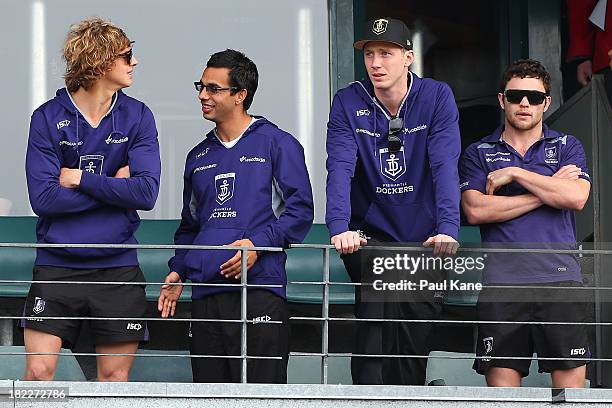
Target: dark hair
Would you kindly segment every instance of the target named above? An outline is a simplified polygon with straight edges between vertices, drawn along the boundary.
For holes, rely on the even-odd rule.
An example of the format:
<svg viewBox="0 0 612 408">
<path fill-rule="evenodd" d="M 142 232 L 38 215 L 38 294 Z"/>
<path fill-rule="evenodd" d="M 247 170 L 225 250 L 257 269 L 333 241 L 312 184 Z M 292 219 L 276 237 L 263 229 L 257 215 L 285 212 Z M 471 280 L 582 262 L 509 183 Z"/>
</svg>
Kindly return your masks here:
<svg viewBox="0 0 612 408">
<path fill-rule="evenodd" d="M 253 61 L 248 58 L 244 53 L 230 49 L 224 51 L 218 52 L 212 55 L 205 66 L 215 68 L 226 68 L 230 70 L 229 75 L 230 87 L 235 87 L 239 89 L 232 92 L 232 95 L 243 89 L 246 89 L 247 95 L 243 103 L 244 111 L 248 110 L 252 103 L 258 84 L 258 73 L 257 68 Z"/>
<path fill-rule="evenodd" d="M 551 78 L 543 64 L 538 61 L 531 59 L 522 59 L 516 61 L 506 68 L 503 77 L 503 79 L 500 85 L 500 91 L 504 92 L 506 85 L 511 79 L 516 77 L 521 78 L 530 77 L 542 80 L 546 94 L 550 94 L 551 88 Z"/>
</svg>

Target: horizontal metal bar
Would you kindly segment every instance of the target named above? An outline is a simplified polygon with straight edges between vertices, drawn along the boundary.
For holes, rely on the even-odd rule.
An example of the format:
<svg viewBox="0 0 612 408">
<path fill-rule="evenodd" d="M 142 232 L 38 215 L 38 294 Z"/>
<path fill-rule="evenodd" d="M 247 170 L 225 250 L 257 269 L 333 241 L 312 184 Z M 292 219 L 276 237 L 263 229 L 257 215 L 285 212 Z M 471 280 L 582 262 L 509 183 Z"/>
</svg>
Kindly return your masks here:
<svg viewBox="0 0 612 408">
<path fill-rule="evenodd" d="M 342 353 L 328 353 L 326 357 L 345 357 L 380 358 L 409 358 L 432 359 L 443 359 L 466 360 L 480 359 L 503 360 L 530 360 L 563 361 L 605 361 L 612 362 L 612 358 L 600 358 L 550 357 L 532 357 L 502 356 L 441 356 L 435 355 L 431 356 L 427 355 L 406 355 L 384 354 L 364 354 Z M 322 357 L 323 353 L 290 352 L 290 356 L 305 357 L 309 356 Z"/>
<path fill-rule="evenodd" d="M 493 289 L 548 289 L 571 290 L 612 290 L 612 287 L 596 287 L 590 286 L 568 287 L 550 286 L 528 285 L 484 285 L 483 283 L 482 288 Z M 372 286 L 372 284 L 365 283 L 343 282 L 335 282 L 331 281 L 326 284 L 341 286 Z M 322 286 L 326 283 L 319 281 L 289 281 L 288 284 Z"/>
<path fill-rule="evenodd" d="M 42 280 L 0 280 L 0 284 L 66 284 L 115 285 L 144 285 L 159 286 L 163 285 L 176 286 L 194 286 L 217 287 L 242 287 L 243 285 L 239 283 L 235 284 L 227 283 L 228 284 L 218 283 L 175 283 L 153 282 L 134 282 L 112 281 L 94 281 L 96 282 L 88 281 L 64 281 Z M 285 286 L 277 283 L 276 285 L 270 284 L 247 284 L 246 287 L 259 288 L 282 288 Z"/>
<path fill-rule="evenodd" d="M 364 354 L 342 353 L 328 353 L 328 354 L 309 352 L 290 352 L 288 355 L 296 357 L 323 357 L 325 356 L 335 358 L 360 357 L 367 358 L 415 358 L 439 360 L 463 360 L 486 359 L 500 359 L 533 360 L 547 360 L 576 361 L 599 361 L 595 358 L 576 358 L 552 357 L 548 358 L 528 357 L 510 357 L 498 356 L 494 357 L 490 356 L 460 355 L 404 355 L 382 354 Z M 612 361 L 612 358 L 608 359 L 602 359 Z"/>
<path fill-rule="evenodd" d="M 612 250 L 596 250 L 574 249 L 570 250 L 564 249 L 523 248 L 485 248 L 459 247 L 458 252 L 473 252 L 496 253 L 522 253 L 545 254 L 561 254 L 608 255 L 612 255 Z M 385 250 L 403 252 L 433 252 L 433 250 L 419 246 L 412 247 L 408 246 L 366 246 L 359 247 L 359 250 Z M 291 244 L 289 248 L 318 249 L 323 249 L 328 248 L 335 249 L 336 246 L 324 244 Z"/>
<path fill-rule="evenodd" d="M 236 246 L 193 245 L 182 245 L 160 244 L 98 244 L 64 243 L 60 244 L 40 243 L 0 243 L 0 247 L 11 248 L 87 248 L 110 249 L 172 249 L 195 250 L 241 250 L 279 252 L 285 251 L 283 248 L 273 247 Z"/>
<path fill-rule="evenodd" d="M 143 317 L 96 317 L 80 316 L 76 317 L 72 316 L 68 317 L 58 316 L 46 316 L 42 317 L 32 316 L 0 316 L 0 319 L 15 320 L 36 320 L 40 319 L 47 320 L 84 320 L 107 321 L 132 321 L 136 320 L 141 321 L 159 321 L 182 322 L 206 322 L 229 323 L 242 323 L 244 320 L 218 319 L 207 319 L 185 318 L 177 318 L 171 317 L 167 318 Z M 265 321 L 247 319 L 246 322 L 256 324 L 281 324 L 284 322 L 275 320 Z"/>
<path fill-rule="evenodd" d="M 212 358 L 235 359 L 242 359 L 243 357 L 239 355 L 201 355 L 193 354 L 195 355 L 187 354 L 158 354 L 136 353 L 64 353 L 60 352 L 56 353 L 52 352 L 0 352 L 0 361 L 2 356 L 23 355 L 27 356 L 30 355 L 46 355 L 69 356 L 119 356 L 142 357 L 148 358 L 153 357 L 165 358 L 168 357 L 191 358 Z M 280 360 L 284 357 L 278 356 L 245 356 L 249 359 L 268 360 Z"/>
<path fill-rule="evenodd" d="M 469 320 L 417 319 L 387 319 L 383 318 L 379 319 L 351 318 L 346 318 L 330 317 L 326 320 L 333 321 L 339 321 L 360 322 L 365 323 L 369 322 L 374 323 L 447 323 L 474 324 L 503 324 L 532 325 L 585 325 L 596 326 L 600 325 L 604 326 L 608 326 L 612 325 L 612 322 L 551 322 L 503 321 L 481 320 Z M 320 317 L 293 316 L 289 320 L 314 321 L 323 321 L 327 319 Z"/>
<path fill-rule="evenodd" d="M 88 248 L 111 249 L 172 249 L 195 250 L 253 250 L 260 251 L 281 252 L 285 250 L 284 248 L 274 247 L 261 247 L 198 245 L 145 244 L 76 244 L 78 243 L 64 244 L 34 243 L 0 243 L 0 248 Z M 612 255 L 612 250 L 595 249 L 591 250 L 581 249 L 554 249 L 532 248 L 473 248 L 459 247 L 458 252 L 503 253 L 557 254 L 609 255 Z M 380 246 L 362 246 L 359 250 L 385 250 L 403 252 L 429 252 L 433 250 L 418 246 L 414 247 L 400 246 Z M 334 245 L 318 244 L 291 244 L 288 248 L 323 249 L 327 248 L 335 249 Z"/>
<path fill-rule="evenodd" d="M 559 357 L 529 357 L 507 356 L 466 356 L 414 355 L 378 354 L 329 353 L 325 354 L 321 353 L 292 352 L 288 355 L 298 357 L 328 357 L 337 358 L 341 357 L 378 358 L 409 358 L 432 359 L 463 360 L 483 359 L 500 360 L 531 360 L 554 361 L 593 361 L 612 362 L 612 358 L 589 358 Z M 4 356 L 25 355 L 46 355 L 69 356 L 126 356 L 152 358 L 170 358 L 174 357 L 181 358 L 212 358 L 235 359 L 242 359 L 243 357 L 239 355 L 224 355 L 158 354 L 136 353 L 64 353 L 60 352 L 56 353 L 52 352 L 0 352 L 0 357 Z M 280 360 L 284 357 L 278 356 L 247 356 L 248 359 L 259 360 Z"/>
</svg>

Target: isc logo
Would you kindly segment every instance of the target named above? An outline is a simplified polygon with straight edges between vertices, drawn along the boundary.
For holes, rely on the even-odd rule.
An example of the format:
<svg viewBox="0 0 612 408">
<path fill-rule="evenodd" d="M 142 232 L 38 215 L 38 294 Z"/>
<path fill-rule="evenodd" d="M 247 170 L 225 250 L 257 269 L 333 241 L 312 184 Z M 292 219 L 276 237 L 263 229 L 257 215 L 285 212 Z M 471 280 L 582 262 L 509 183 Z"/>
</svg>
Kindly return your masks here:
<svg viewBox="0 0 612 408">
<path fill-rule="evenodd" d="M 142 327 L 143 326 L 139 323 L 128 323 L 126 329 L 129 330 L 134 330 L 139 331 Z"/>
<path fill-rule="evenodd" d="M 370 111 L 366 109 L 362 110 L 358 110 L 356 111 L 356 115 L 357 117 L 364 116 L 368 116 L 370 115 Z"/>
<path fill-rule="evenodd" d="M 575 355 L 583 355 L 586 353 L 586 349 L 584 348 L 577 348 L 575 349 L 571 349 L 570 354 L 570 355 L 574 356 Z"/>
</svg>

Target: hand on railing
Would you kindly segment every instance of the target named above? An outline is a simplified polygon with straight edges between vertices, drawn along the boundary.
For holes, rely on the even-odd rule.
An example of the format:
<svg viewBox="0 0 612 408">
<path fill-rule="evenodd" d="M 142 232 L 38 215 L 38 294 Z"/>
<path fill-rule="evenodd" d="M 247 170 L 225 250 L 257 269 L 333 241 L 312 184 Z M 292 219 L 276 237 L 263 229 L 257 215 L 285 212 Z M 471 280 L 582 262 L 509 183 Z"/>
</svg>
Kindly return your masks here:
<svg viewBox="0 0 612 408">
<path fill-rule="evenodd" d="M 426 247 L 434 246 L 434 255 L 447 256 L 454 255 L 459 247 L 459 244 L 456 240 L 449 236 L 444 234 L 438 234 L 427 239 L 422 245 Z"/>
<path fill-rule="evenodd" d="M 161 317 L 164 318 L 174 316 L 177 302 L 182 292 L 183 286 L 181 285 L 167 285 L 170 283 L 181 283 L 181 279 L 177 272 L 172 271 L 167 276 L 165 280 L 165 284 L 161 286 L 158 302 L 158 309 L 161 313 Z"/>
<path fill-rule="evenodd" d="M 241 275 L 241 257 L 242 251 L 239 250 L 235 255 L 223 264 L 221 265 L 220 270 L 221 268 L 220 274 L 225 277 L 228 278 L 234 277 L 236 279 L 240 279 Z M 249 270 L 257 260 L 258 256 L 256 251 L 247 251 L 247 270 Z M 255 245 L 248 239 L 241 239 L 226 245 L 231 246 L 239 246 L 254 247 Z"/>
<path fill-rule="evenodd" d="M 334 245 L 338 253 L 345 254 L 349 254 L 354 252 L 358 250 L 362 246 L 367 244 L 367 240 L 356 231 L 347 231 L 340 234 L 334 235 L 331 239 L 331 244 Z"/>
</svg>

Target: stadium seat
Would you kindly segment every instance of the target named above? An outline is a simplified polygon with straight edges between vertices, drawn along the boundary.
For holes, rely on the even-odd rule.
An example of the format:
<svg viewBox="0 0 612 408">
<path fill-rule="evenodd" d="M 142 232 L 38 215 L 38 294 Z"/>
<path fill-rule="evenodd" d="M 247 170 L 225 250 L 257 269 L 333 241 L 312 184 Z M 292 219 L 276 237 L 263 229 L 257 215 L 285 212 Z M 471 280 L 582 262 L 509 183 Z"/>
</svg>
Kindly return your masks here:
<svg viewBox="0 0 612 408">
<path fill-rule="evenodd" d="M 321 381 L 321 366 L 322 358 L 318 356 L 295 356 L 291 355 L 289 359 L 288 366 L 288 384 L 319 384 Z M 352 385 L 350 366 L 350 357 L 330 357 L 328 360 L 328 384 L 337 384 Z"/>
<path fill-rule="evenodd" d="M 139 349 L 138 354 L 145 357 L 136 357 L 129 376 L 130 381 L 137 382 L 181 382 L 188 383 L 193 382 L 190 358 L 184 357 L 149 357 L 157 355 L 180 355 L 189 354 L 189 350 L 153 350 Z"/>
</svg>

